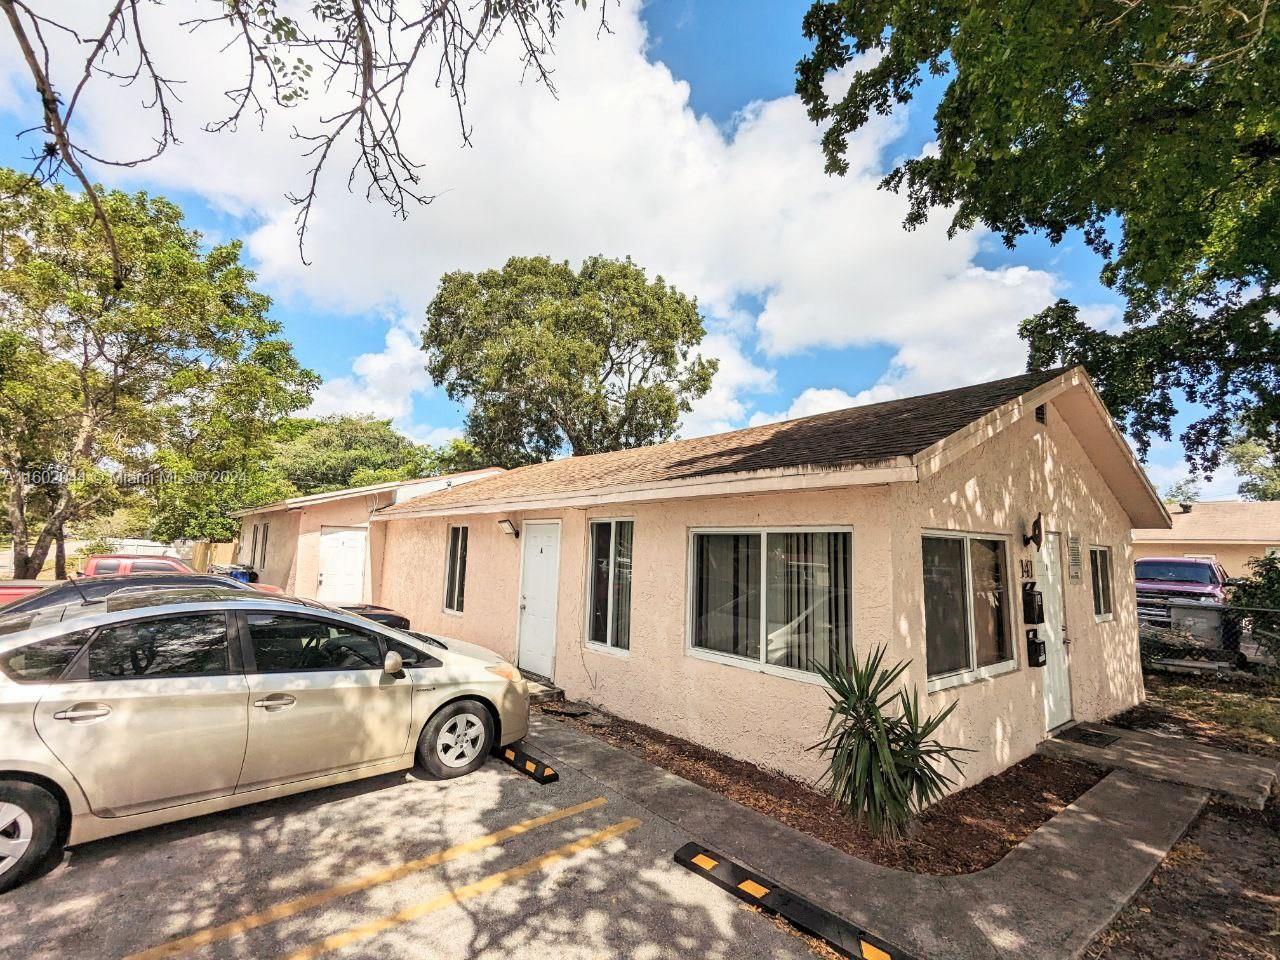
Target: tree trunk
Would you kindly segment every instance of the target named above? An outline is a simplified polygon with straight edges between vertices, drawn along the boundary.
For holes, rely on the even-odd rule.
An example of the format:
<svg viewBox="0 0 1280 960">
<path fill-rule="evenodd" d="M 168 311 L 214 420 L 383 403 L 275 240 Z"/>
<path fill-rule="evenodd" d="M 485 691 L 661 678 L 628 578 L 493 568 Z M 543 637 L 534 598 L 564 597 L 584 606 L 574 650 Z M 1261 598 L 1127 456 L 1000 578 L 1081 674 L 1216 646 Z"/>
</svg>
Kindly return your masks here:
<svg viewBox="0 0 1280 960">
<path fill-rule="evenodd" d="M 55 532 L 55 579 L 59 580 L 63 580 L 67 579 L 65 544 L 65 533 L 63 525 L 60 522 Z"/>
</svg>

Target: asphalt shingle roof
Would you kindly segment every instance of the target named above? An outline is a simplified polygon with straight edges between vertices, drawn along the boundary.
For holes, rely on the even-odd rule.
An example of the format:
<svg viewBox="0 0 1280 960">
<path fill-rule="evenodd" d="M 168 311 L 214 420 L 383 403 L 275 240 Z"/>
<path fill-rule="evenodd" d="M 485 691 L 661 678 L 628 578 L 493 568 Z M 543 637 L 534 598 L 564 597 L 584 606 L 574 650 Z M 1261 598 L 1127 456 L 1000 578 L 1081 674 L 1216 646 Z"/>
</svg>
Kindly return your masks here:
<svg viewBox="0 0 1280 960">
<path fill-rule="evenodd" d="M 378 516 L 391 518 L 428 507 L 467 506 L 661 481 L 676 481 L 721 474 L 795 468 L 829 468 L 845 466 L 872 466 L 912 456 L 1008 402 L 1062 374 L 1063 369 L 1053 369 L 936 393 L 855 407 L 723 433 L 614 452 L 566 458 L 513 469 L 498 475 L 417 497 L 379 511 Z"/>
</svg>

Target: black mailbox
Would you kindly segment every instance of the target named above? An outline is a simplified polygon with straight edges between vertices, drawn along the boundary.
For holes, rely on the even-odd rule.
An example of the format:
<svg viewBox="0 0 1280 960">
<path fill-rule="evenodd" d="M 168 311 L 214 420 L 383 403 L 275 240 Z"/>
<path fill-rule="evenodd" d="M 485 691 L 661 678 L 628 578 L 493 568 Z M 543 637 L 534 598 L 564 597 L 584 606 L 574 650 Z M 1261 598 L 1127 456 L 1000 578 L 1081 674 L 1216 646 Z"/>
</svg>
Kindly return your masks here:
<svg viewBox="0 0 1280 960">
<path fill-rule="evenodd" d="M 1046 641 L 1038 637 L 1038 630 L 1033 628 L 1026 631 L 1027 647 L 1027 657 L 1028 665 L 1032 667 L 1044 667 L 1047 662 L 1047 646 Z"/>
<path fill-rule="evenodd" d="M 1022 603 L 1024 615 L 1024 623 L 1029 626 L 1037 626 L 1045 622 L 1043 597 L 1043 593 L 1036 588 L 1036 581 L 1025 581 L 1022 585 Z"/>
</svg>

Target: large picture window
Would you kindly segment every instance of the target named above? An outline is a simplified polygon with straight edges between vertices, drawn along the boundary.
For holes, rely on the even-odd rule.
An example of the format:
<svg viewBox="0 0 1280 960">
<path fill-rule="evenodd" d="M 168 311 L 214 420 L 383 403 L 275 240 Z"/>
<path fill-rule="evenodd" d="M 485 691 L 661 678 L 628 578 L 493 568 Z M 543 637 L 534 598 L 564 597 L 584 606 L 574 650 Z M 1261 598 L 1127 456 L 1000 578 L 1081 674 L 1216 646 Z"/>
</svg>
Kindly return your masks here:
<svg viewBox="0 0 1280 960">
<path fill-rule="evenodd" d="M 691 567 L 691 645 L 696 649 L 789 670 L 816 672 L 817 666 L 849 665 L 852 655 L 852 534 L 848 531 L 809 530 L 701 531 L 693 533 Z"/>
<path fill-rule="evenodd" d="M 448 610 L 461 613 L 464 608 L 468 533 L 468 528 L 464 526 L 450 526 L 448 532 L 448 539 L 445 596 L 444 606 Z"/>
<path fill-rule="evenodd" d="M 592 521 L 590 528 L 590 554 L 588 636 L 590 642 L 621 649 L 629 649 L 631 608 L 633 522 L 628 520 Z"/>
<path fill-rule="evenodd" d="M 1112 578 L 1111 553 L 1109 547 L 1093 546 L 1090 550 L 1091 576 L 1095 618 L 1099 620 L 1107 620 L 1112 618 Z"/>
<path fill-rule="evenodd" d="M 947 677 L 960 677 L 1009 667 L 1015 664 L 1011 634 L 1006 547 L 1003 540 L 958 534 L 954 535 L 926 535 L 922 541 L 927 672 L 930 680 Z"/>
</svg>

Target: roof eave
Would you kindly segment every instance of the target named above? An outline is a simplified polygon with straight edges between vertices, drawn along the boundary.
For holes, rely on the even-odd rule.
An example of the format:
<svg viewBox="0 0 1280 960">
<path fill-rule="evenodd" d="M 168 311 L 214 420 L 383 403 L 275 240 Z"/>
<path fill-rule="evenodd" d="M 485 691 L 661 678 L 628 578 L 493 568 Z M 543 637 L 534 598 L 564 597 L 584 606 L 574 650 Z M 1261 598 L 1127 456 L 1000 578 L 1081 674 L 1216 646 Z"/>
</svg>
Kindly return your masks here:
<svg viewBox="0 0 1280 960">
<path fill-rule="evenodd" d="M 374 513 L 371 520 L 387 521 L 467 514 L 513 513 L 548 509 L 589 507 L 603 504 L 765 493 L 794 490 L 812 490 L 913 481 L 917 480 L 917 470 L 907 457 L 901 457 L 870 465 L 853 465 L 835 468 L 799 468 L 706 475 L 685 480 L 664 480 L 618 486 L 600 487 L 550 496 L 511 498 L 424 506 L 413 510 L 384 508 Z"/>
</svg>

